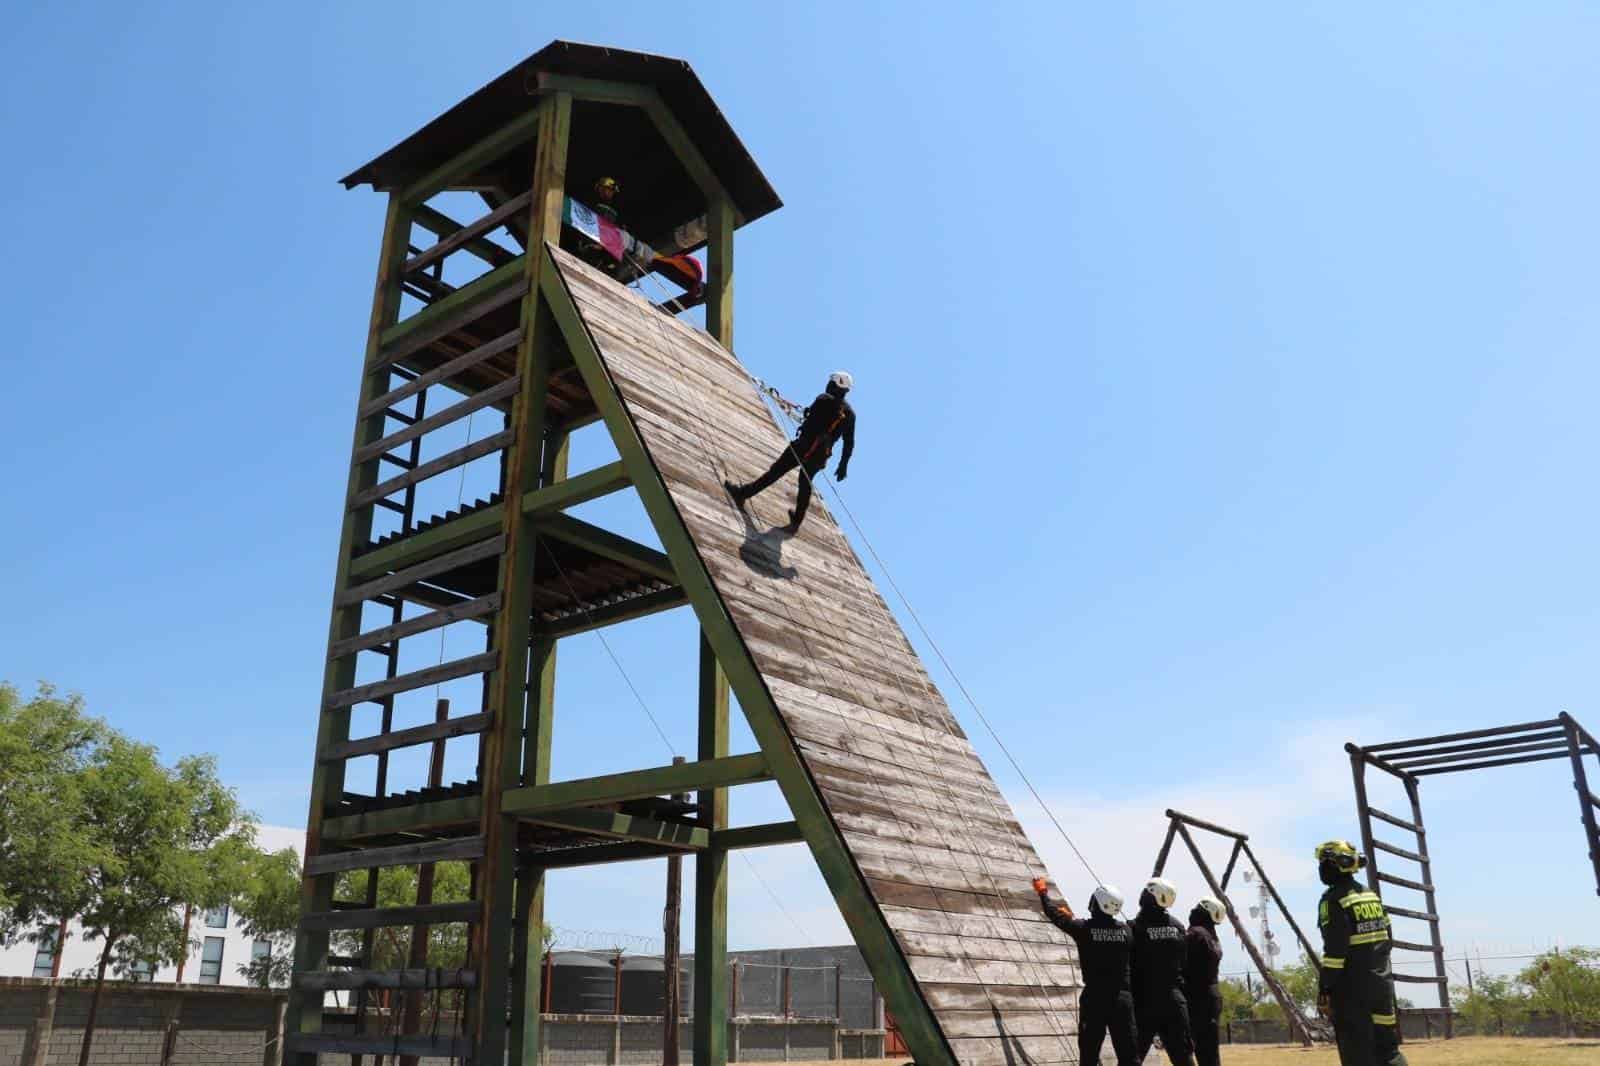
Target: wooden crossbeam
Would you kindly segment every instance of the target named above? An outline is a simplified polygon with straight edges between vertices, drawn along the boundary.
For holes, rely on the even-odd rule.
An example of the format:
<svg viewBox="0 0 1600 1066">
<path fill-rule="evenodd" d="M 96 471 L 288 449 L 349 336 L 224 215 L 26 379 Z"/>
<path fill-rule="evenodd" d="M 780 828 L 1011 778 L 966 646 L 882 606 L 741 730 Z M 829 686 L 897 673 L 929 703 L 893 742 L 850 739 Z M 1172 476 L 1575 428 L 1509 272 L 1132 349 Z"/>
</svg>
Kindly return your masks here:
<svg viewBox="0 0 1600 1066">
<path fill-rule="evenodd" d="M 334 761 L 369 755 L 482 732 L 492 724 L 494 716 L 491 711 L 440 721 L 369 737 L 341 742 L 333 745 L 318 755 L 322 761 Z"/>
<path fill-rule="evenodd" d="M 368 366 L 373 370 L 391 364 L 447 336 L 495 309 L 517 301 L 524 295 L 516 283 L 524 279 L 524 265 L 521 256 L 483 275 L 384 331 L 379 353 Z"/>
<path fill-rule="evenodd" d="M 476 859 L 482 857 L 485 843 L 480 835 L 454 839 L 321 854 L 306 859 L 304 869 L 307 876 L 319 876 L 351 870 L 378 868 L 443 861 Z"/>
<path fill-rule="evenodd" d="M 1416 823 L 1385 812 L 1375 807 L 1368 806 L 1368 811 L 1371 816 L 1395 826 L 1422 835 L 1426 832 L 1424 828 Z"/>
<path fill-rule="evenodd" d="M 447 257 L 476 239 L 500 227 L 531 203 L 533 192 L 531 188 L 522 194 L 507 201 L 473 222 L 462 226 L 429 248 L 406 261 L 402 268 L 404 273 L 410 274 Z M 507 252 L 508 260 L 515 254 Z"/>
<path fill-rule="evenodd" d="M 1398 856 L 1409 859 L 1415 862 L 1422 863 L 1427 861 L 1421 854 L 1375 839 L 1372 843 L 1374 848 Z"/>
<path fill-rule="evenodd" d="M 769 780 L 771 776 L 764 756 L 758 752 L 734 756 L 669 765 L 650 769 L 506 790 L 502 804 L 502 813 L 521 815 L 637 799 L 674 793 L 723 787 Z"/>
<path fill-rule="evenodd" d="M 804 838 L 797 822 L 787 821 L 717 830 L 712 835 L 711 846 L 729 850 L 802 842 Z"/>
<path fill-rule="evenodd" d="M 474 824 L 479 820 L 481 809 L 481 796 L 470 795 L 443 800 L 435 800 L 349 815 L 328 818 L 324 823 L 323 839 L 333 841 L 387 836 L 399 833 L 422 833 L 446 827 Z"/>
<path fill-rule="evenodd" d="M 1432 913 L 1413 910 L 1385 903 L 1385 908 L 1388 913 L 1431 923 L 1439 920 L 1437 915 Z"/>
<path fill-rule="evenodd" d="M 470 396 L 390 435 L 357 450 L 354 457 L 356 462 L 364 462 L 444 426 L 459 420 L 487 406 L 513 396 L 520 386 L 520 377 L 513 376 L 495 386 Z"/>
<path fill-rule="evenodd" d="M 386 645 L 398 640 L 458 622 L 481 618 L 498 608 L 501 594 L 496 592 L 479 598 L 456 604 L 367 632 L 355 637 L 335 642 L 330 646 L 329 655 L 334 658 Z"/>
<path fill-rule="evenodd" d="M 359 686 L 334 693 L 328 697 L 324 706 L 330 709 L 344 707 L 490 670 L 496 665 L 499 655 L 498 651 L 489 651 L 400 675 L 394 678 Z"/>
<path fill-rule="evenodd" d="M 504 537 L 495 537 L 396 571 L 384 577 L 350 587 L 336 594 L 335 603 L 341 606 L 352 605 L 388 592 L 404 588 L 424 579 L 500 554 L 504 546 Z"/>
<path fill-rule="evenodd" d="M 525 855 L 520 865 L 542 869 L 571 868 L 660 858 L 683 853 L 681 848 L 640 842 L 627 842 L 550 850 Z"/>
<path fill-rule="evenodd" d="M 1419 882 L 1380 872 L 1376 875 L 1378 880 L 1422 892 L 1433 892 L 1432 886 Z"/>
<path fill-rule="evenodd" d="M 430 231 L 439 239 L 448 238 L 466 227 L 452 217 L 427 205 L 418 205 L 415 209 L 414 220 L 417 224 Z M 518 253 L 507 249 L 496 243 L 481 237 L 474 237 L 464 246 L 464 250 L 493 267 L 501 266 L 515 258 Z"/>
<path fill-rule="evenodd" d="M 475 901 L 380 908 L 369 908 L 359 905 L 355 908 L 310 913 L 301 919 L 300 925 L 302 929 L 328 931 L 379 928 L 418 925 L 434 925 L 477 922 L 480 917 L 480 907 Z"/>
<path fill-rule="evenodd" d="M 665 581 L 676 582 L 677 578 L 670 559 L 661 552 L 566 514 L 555 513 L 539 517 L 538 526 L 540 534 L 579 546 L 604 557 L 627 564 Z"/>
<path fill-rule="evenodd" d="M 705 848 L 711 836 L 706 829 L 685 823 L 674 823 L 608 810 L 579 807 L 560 810 L 539 812 L 523 816 L 526 821 L 625 840 L 668 845 L 688 849 Z"/>
<path fill-rule="evenodd" d="M 385 411 L 390 407 L 434 385 L 450 381 L 455 376 L 493 357 L 516 347 L 522 336 L 520 326 L 486 342 L 392 390 L 376 397 L 361 406 L 357 417 L 364 419 Z"/>
<path fill-rule="evenodd" d="M 440 456 L 414 469 L 382 482 L 370 489 L 354 494 L 347 505 L 354 511 L 379 499 L 480 458 L 504 449 L 515 440 L 515 430 L 507 429 Z"/>
<path fill-rule="evenodd" d="M 473 970 L 460 968 L 454 969 L 433 967 L 420 969 L 383 970 L 357 969 L 341 971 L 312 971 L 293 974 L 295 987 L 316 991 L 363 989 L 404 989 L 415 990 L 467 988 L 477 988 L 477 973 Z"/>
</svg>

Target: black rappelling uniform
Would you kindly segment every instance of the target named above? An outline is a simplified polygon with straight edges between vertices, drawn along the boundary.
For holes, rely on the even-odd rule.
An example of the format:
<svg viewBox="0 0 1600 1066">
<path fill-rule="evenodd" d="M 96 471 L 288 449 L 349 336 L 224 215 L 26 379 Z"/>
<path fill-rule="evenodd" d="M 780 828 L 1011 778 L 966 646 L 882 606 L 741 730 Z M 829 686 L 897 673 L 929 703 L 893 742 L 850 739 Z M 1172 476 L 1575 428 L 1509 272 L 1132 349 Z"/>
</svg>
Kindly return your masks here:
<svg viewBox="0 0 1600 1066">
<path fill-rule="evenodd" d="M 1066 908 L 1052 902 L 1041 892 L 1040 899 L 1045 915 L 1072 938 L 1078 949 L 1084 984 L 1079 1001 L 1078 1047 L 1080 1064 L 1096 1064 L 1108 1030 L 1119 1066 L 1135 1066 L 1139 1063 L 1130 972 L 1132 933 L 1127 923 L 1104 914 L 1091 899 L 1089 919 L 1070 917 Z"/>
<path fill-rule="evenodd" d="M 1220 1066 L 1219 1028 L 1222 1005 L 1218 976 L 1222 952 L 1214 921 L 1205 908 L 1196 906 L 1190 915 L 1186 939 L 1185 990 L 1197 1066 Z"/>
<path fill-rule="evenodd" d="M 1132 923 L 1134 942 L 1132 961 L 1137 1030 L 1139 1035 L 1138 1062 L 1143 1062 L 1156 1036 L 1160 1036 L 1169 1059 L 1176 1066 L 1193 1066 L 1191 1035 L 1185 991 L 1186 927 L 1166 910 L 1142 898 L 1140 911 Z"/>
<path fill-rule="evenodd" d="M 1352 874 L 1339 874 L 1330 884 L 1319 903 L 1319 924 L 1324 938 L 1320 990 L 1331 998 L 1332 1018 L 1342 1066 L 1405 1066 L 1406 1060 L 1400 1048 L 1393 979 L 1390 967 L 1390 922 L 1379 895 L 1359 885 Z"/>
<path fill-rule="evenodd" d="M 794 439 L 776 459 L 766 473 L 754 481 L 742 486 L 726 483 L 731 494 L 740 503 L 769 487 L 798 465 L 801 471 L 795 505 L 788 528 L 791 533 L 797 531 L 807 511 L 812 493 L 811 479 L 825 466 L 835 443 L 842 438 L 843 447 L 836 475 L 841 481 L 845 477 L 854 446 L 855 413 L 842 392 L 830 384 L 825 392 L 819 395 L 808 408 Z"/>
</svg>

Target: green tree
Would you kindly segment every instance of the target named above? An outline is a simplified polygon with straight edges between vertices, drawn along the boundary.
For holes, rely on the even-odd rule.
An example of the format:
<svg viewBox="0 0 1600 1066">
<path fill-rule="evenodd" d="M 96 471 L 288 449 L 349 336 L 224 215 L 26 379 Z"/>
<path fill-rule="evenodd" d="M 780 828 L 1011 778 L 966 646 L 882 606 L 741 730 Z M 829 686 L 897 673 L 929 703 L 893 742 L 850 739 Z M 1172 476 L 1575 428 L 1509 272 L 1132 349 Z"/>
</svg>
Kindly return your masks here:
<svg viewBox="0 0 1600 1066">
<path fill-rule="evenodd" d="M 268 955 L 253 958 L 238 969 L 251 983 L 263 987 L 287 985 L 292 971 L 294 942 L 299 920 L 301 869 L 298 855 L 291 847 L 270 853 L 256 850 L 247 857 L 242 889 L 233 905 L 246 935 L 271 945 Z"/>
<path fill-rule="evenodd" d="M 1223 1020 L 1247 1020 L 1255 1017 L 1257 1008 L 1262 1005 L 1267 993 L 1265 986 L 1261 981 L 1232 978 L 1225 978 L 1219 984 L 1222 1000 L 1222 1012 L 1221 1016 Z"/>
<path fill-rule="evenodd" d="M 1477 1035 L 1504 1035 L 1509 1030 L 1514 1033 L 1526 1017 L 1530 1008 L 1528 993 L 1515 979 L 1507 976 L 1479 975 L 1471 992 L 1459 987 L 1452 989 L 1452 995 L 1457 1009 Z"/>
<path fill-rule="evenodd" d="M 59 696 L 51 686 L 41 685 L 34 696 L 25 700 L 14 687 L 0 683 L 0 945 L 52 936 L 59 923 L 76 915 L 88 897 L 81 873 L 92 865 L 96 857 L 95 844 L 84 832 L 77 814 L 81 804 L 81 777 L 95 746 L 104 733 L 104 724 L 85 715 L 81 696 Z"/>
<path fill-rule="evenodd" d="M 1578 1024 L 1600 1022 L 1600 949 L 1586 948 L 1570 948 L 1551 951 L 1540 956 L 1519 974 L 1519 979 L 1529 990 L 1529 1003 L 1534 1009 L 1552 1012 L 1562 1019 L 1564 1027 L 1570 1035 Z"/>
</svg>

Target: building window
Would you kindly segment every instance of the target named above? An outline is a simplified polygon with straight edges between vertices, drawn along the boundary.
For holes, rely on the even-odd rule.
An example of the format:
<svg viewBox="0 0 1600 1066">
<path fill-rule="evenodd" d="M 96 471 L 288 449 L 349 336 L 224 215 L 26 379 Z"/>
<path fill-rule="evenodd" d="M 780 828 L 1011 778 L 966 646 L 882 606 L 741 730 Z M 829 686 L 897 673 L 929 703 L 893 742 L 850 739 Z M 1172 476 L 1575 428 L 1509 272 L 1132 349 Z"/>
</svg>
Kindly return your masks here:
<svg viewBox="0 0 1600 1066">
<path fill-rule="evenodd" d="M 154 963 L 140 961 L 132 964 L 130 968 L 130 979 L 135 982 L 153 982 L 155 971 Z"/>
<path fill-rule="evenodd" d="M 199 977 L 199 984 L 219 984 L 223 957 L 224 937 L 207 937 L 204 939 Z"/>
<path fill-rule="evenodd" d="M 50 927 L 43 930 L 37 948 L 33 968 L 33 977 L 50 978 L 53 974 L 59 927 Z"/>
<path fill-rule="evenodd" d="M 229 916 L 229 908 L 226 904 L 217 908 L 206 910 L 204 918 L 206 927 L 211 928 L 223 929 L 227 927 Z"/>
</svg>

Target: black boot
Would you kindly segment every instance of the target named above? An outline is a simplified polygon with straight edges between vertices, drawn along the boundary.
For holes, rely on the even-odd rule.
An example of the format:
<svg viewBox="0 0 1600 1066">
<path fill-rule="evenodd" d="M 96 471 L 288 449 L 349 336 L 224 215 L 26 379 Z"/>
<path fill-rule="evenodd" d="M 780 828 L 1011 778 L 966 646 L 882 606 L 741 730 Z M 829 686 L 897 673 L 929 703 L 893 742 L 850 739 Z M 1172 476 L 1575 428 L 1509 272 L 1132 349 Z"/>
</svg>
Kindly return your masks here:
<svg viewBox="0 0 1600 1066">
<path fill-rule="evenodd" d="M 736 504 L 742 507 L 749 497 L 748 493 L 743 486 L 735 484 L 730 480 L 724 479 L 722 483 L 725 489 Z"/>
<path fill-rule="evenodd" d="M 789 522 L 784 528 L 785 532 L 792 536 L 797 534 L 804 516 L 796 511 L 791 509 Z"/>
</svg>

